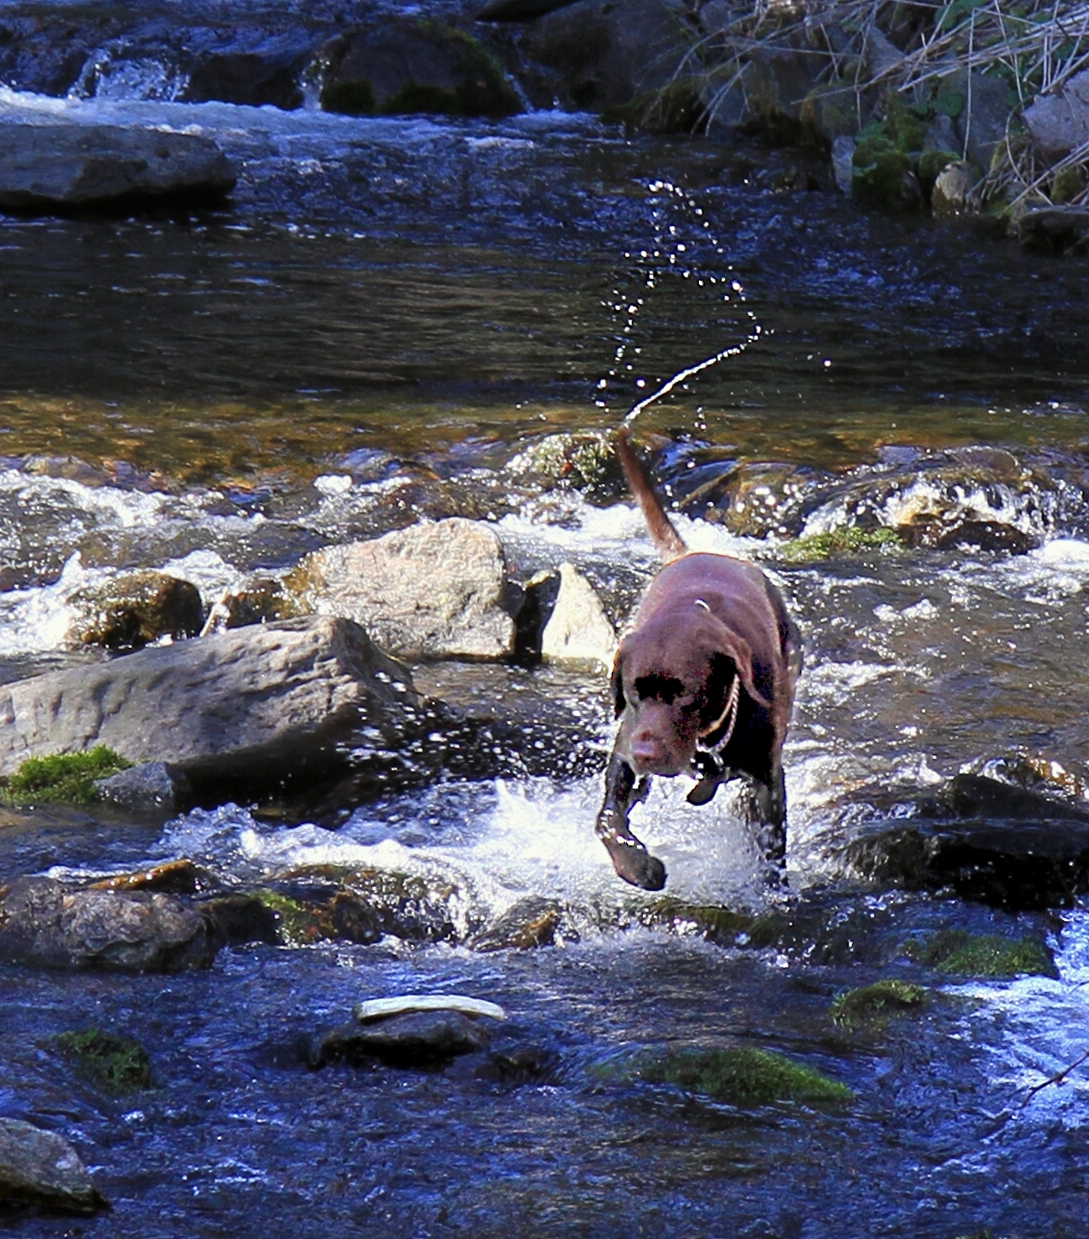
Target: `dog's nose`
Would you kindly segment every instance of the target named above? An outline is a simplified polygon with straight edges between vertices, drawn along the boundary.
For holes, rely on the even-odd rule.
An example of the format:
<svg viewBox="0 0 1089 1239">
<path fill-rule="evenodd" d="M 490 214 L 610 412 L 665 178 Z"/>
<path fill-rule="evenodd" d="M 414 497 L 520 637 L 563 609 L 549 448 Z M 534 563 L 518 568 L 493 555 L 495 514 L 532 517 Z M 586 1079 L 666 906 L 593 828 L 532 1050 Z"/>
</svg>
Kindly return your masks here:
<svg viewBox="0 0 1089 1239">
<path fill-rule="evenodd" d="M 637 736 L 633 738 L 631 745 L 631 755 L 634 760 L 641 765 L 650 765 L 660 758 L 662 750 L 659 741 L 651 735 Z"/>
</svg>

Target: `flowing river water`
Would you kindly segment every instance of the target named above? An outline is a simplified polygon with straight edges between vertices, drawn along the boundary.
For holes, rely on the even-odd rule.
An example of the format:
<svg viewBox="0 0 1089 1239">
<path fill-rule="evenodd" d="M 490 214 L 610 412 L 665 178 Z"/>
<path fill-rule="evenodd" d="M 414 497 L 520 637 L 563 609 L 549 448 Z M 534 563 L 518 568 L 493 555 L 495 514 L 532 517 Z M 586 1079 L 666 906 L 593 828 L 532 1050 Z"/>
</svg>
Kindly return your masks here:
<svg viewBox="0 0 1089 1239">
<path fill-rule="evenodd" d="M 840 862 L 843 844 L 946 778 L 1025 754 L 1080 774 L 1089 730 L 1089 679 L 1084 664 L 1089 576 L 1089 306 L 1082 263 L 1025 254 L 960 226 L 860 214 L 835 193 L 799 191 L 791 161 L 703 143 L 629 138 L 587 116 L 535 112 L 500 123 L 375 120 L 143 98 L 55 99 L 0 90 L 0 118 L 166 125 L 211 134 L 241 167 L 239 187 L 223 209 L 115 218 L 0 217 L 0 676 L 7 681 L 60 665 L 71 590 L 121 568 L 163 567 L 214 594 L 255 572 L 278 575 L 313 548 L 452 513 L 493 520 L 519 573 L 572 559 L 597 583 L 618 621 L 655 568 L 652 547 L 628 499 L 544 487 L 518 464 L 546 434 L 608 429 L 665 386 L 637 415 L 691 545 L 754 557 L 778 580 L 803 631 L 807 659 L 786 757 L 791 819 L 788 892 L 764 892 L 734 799 L 694 811 L 667 785 L 639 810 L 639 829 L 669 866 L 671 897 L 781 918 L 771 945 L 643 924 L 641 896 L 621 887 L 591 829 L 611 722 L 602 679 L 570 671 L 512 672 L 503 690 L 561 702 L 585 739 L 549 776 L 506 768 L 500 778 L 454 778 L 359 805 L 336 831 L 231 805 L 162 822 L 9 810 L 0 823 L 0 875 L 115 871 L 187 856 L 237 884 L 308 865 L 374 866 L 453 885 L 452 921 L 464 929 L 534 895 L 565 908 L 557 944 L 534 951 L 470 949 L 464 941 L 247 947 L 221 951 L 211 970 L 166 977 L 2 970 L 0 1111 L 65 1133 L 114 1207 L 89 1221 L 13 1215 L 10 1229 L 25 1236 L 366 1235 L 957 1236 L 1080 1237 L 1089 1213 L 1089 1076 L 1082 1067 L 1037 1090 L 1089 1050 L 1089 917 L 1080 901 L 1058 912 L 1005 912 L 961 898 L 861 884 Z M 308 1069 L 297 1046 L 363 998 L 420 991 L 470 993 L 508 1008 L 500 1044 L 533 1071 Z M 779 1050 L 851 1087 L 850 1104 L 736 1106 L 624 1074 L 641 1053 L 688 1045 L 741 1044 Z M 949 928 L 1047 939 L 1056 975 L 985 981 L 932 973 L 903 944 Z M 906 511 L 964 517 L 993 535 L 794 564 L 782 552 L 787 539 L 848 524 L 891 523 Z M 136 1038 L 150 1051 L 156 1088 L 118 1099 L 79 1079 L 48 1049 L 56 1032 L 91 1025 Z M 926 1014 L 858 1031 L 830 1019 L 836 994 L 889 975 L 927 984 Z M 746 521 L 726 520 L 736 496 L 722 478 L 754 477 Z M 492 672 L 431 669 L 470 684 Z"/>
</svg>

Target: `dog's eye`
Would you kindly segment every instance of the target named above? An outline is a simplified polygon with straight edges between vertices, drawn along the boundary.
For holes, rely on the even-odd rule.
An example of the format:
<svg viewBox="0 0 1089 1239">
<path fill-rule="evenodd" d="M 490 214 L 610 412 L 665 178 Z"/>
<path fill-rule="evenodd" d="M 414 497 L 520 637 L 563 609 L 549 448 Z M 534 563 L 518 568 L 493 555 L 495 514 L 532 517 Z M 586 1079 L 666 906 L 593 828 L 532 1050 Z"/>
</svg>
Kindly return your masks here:
<svg viewBox="0 0 1089 1239">
<path fill-rule="evenodd" d="M 672 704 L 684 694 L 684 684 L 678 678 L 661 675 L 649 675 L 635 679 L 634 686 L 637 696 L 645 701 L 649 699 L 661 701 L 665 704 Z"/>
</svg>

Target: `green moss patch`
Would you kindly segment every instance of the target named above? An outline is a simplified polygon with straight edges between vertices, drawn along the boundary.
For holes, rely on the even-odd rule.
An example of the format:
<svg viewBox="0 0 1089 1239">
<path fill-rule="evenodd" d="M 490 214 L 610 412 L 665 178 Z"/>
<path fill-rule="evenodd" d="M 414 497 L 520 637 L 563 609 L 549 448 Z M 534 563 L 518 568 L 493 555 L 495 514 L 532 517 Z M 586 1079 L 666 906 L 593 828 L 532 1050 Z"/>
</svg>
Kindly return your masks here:
<svg viewBox="0 0 1089 1239">
<path fill-rule="evenodd" d="M 746 1047 L 679 1049 L 645 1063 L 639 1070 L 640 1078 L 653 1083 L 667 1083 L 693 1092 L 738 1105 L 762 1105 L 777 1101 L 821 1102 L 841 1103 L 852 1100 L 854 1094 L 848 1087 L 777 1053 Z"/>
<path fill-rule="evenodd" d="M 824 533 L 807 536 L 785 543 L 779 552 L 786 561 L 796 563 L 825 560 L 839 554 L 853 554 L 904 546 L 901 538 L 894 530 L 884 527 L 871 530 L 866 530 L 851 526 L 844 526 Z"/>
<path fill-rule="evenodd" d="M 899 980 L 887 979 L 840 994 L 833 1002 L 831 1010 L 833 1022 L 848 1027 L 881 1021 L 895 1015 L 920 1012 L 926 1004 L 927 992 L 922 986 Z"/>
<path fill-rule="evenodd" d="M 724 906 L 690 904 L 667 896 L 639 908 L 637 918 L 641 924 L 650 928 L 662 928 L 674 933 L 698 935 L 716 944 L 735 944 L 739 935 L 747 933 L 753 924 L 752 915 L 735 911 Z"/>
<path fill-rule="evenodd" d="M 6 803 L 21 805 L 48 803 L 88 804 L 98 799 L 94 781 L 119 773 L 133 764 L 101 744 L 90 751 L 27 759 L 13 775 L 0 783 L 0 796 Z"/>
<path fill-rule="evenodd" d="M 1033 937 L 1011 938 L 998 935 L 974 935 L 962 930 L 943 930 L 923 942 L 909 944 L 907 952 L 911 958 L 943 972 L 977 978 L 1009 978 L 1021 975 L 1040 975 L 1057 978 L 1058 974 L 1051 951 L 1041 939 Z"/>
<path fill-rule="evenodd" d="M 149 1058 L 143 1047 L 130 1039 L 91 1028 L 80 1032 L 71 1031 L 60 1034 L 54 1038 L 54 1043 L 63 1055 L 77 1066 L 80 1073 L 107 1092 L 122 1094 L 152 1088 L 153 1082 Z"/>
</svg>

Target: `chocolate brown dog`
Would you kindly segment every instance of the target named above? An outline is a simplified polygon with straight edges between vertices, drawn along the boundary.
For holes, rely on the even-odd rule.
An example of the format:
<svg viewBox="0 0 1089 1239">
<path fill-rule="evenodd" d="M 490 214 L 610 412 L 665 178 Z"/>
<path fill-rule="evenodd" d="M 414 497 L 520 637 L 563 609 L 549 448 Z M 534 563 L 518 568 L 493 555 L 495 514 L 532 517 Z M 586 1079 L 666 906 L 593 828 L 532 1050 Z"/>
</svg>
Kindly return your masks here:
<svg viewBox="0 0 1089 1239">
<path fill-rule="evenodd" d="M 633 805 L 646 795 L 651 775 L 693 774 L 699 780 L 688 796 L 689 803 L 706 804 L 721 784 L 744 773 L 752 780 L 754 817 L 762 827 L 762 843 L 768 859 L 781 869 L 785 854 L 785 790 L 780 758 L 801 665 L 801 640 L 778 591 L 756 565 L 726 555 L 690 552 L 664 512 L 649 476 L 631 448 L 626 427 L 619 432 L 617 451 L 630 488 L 639 503 L 665 565 L 645 592 L 632 628 L 620 642 L 612 678 L 616 715 L 621 721 L 606 775 L 606 794 L 595 825 L 621 879 L 651 891 L 665 886 L 666 869 L 631 832 L 627 819 Z"/>
</svg>

